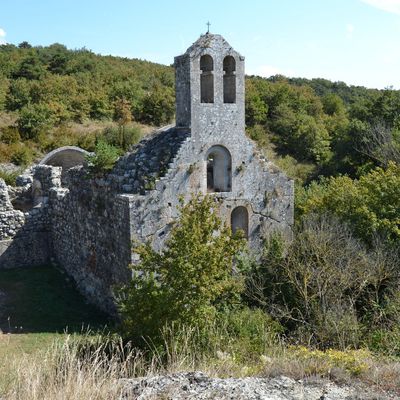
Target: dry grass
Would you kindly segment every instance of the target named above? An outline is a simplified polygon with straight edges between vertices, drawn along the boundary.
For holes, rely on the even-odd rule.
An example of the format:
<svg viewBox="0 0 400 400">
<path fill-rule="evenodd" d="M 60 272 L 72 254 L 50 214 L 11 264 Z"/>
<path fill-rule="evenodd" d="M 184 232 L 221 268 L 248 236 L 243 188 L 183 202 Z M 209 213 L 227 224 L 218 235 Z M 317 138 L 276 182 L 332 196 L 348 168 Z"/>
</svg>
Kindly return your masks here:
<svg viewBox="0 0 400 400">
<path fill-rule="evenodd" d="M 2 128 L 15 125 L 17 118 L 17 113 L 0 111 L 0 128 Z"/>
<path fill-rule="evenodd" d="M 35 400 L 73 399 L 78 400 L 118 398 L 122 392 L 125 378 L 131 378 L 197 370 L 201 370 L 210 376 L 227 377 L 259 376 L 270 377 L 283 375 L 298 379 L 313 377 L 329 378 L 342 383 L 363 382 L 385 390 L 390 390 L 400 393 L 400 363 L 387 360 L 378 360 L 368 352 L 334 352 L 330 356 L 323 352 L 317 352 L 302 348 L 292 348 L 276 343 L 265 349 L 265 354 L 253 354 L 245 361 L 229 347 L 217 350 L 217 346 L 207 352 L 202 351 L 194 338 L 196 333 L 192 328 L 175 336 L 172 331 L 166 334 L 166 352 L 162 354 L 155 350 L 147 354 L 125 345 L 118 336 L 82 335 L 58 335 L 49 346 L 47 338 L 43 342 L 43 346 L 35 351 L 18 352 L 18 344 L 14 343 L 14 347 L 8 352 L 9 356 L 0 368 L 0 398 L 6 400 L 26 399 Z M 0 335 L 1 340 L 10 340 L 9 335 Z"/>
</svg>

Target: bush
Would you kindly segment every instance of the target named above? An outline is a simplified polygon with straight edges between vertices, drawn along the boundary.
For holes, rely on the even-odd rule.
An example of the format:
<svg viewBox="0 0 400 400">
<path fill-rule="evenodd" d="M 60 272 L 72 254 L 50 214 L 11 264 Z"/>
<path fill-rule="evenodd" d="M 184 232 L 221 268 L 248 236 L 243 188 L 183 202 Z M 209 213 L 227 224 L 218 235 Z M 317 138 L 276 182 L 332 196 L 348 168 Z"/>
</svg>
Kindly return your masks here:
<svg viewBox="0 0 400 400">
<path fill-rule="evenodd" d="M 255 266 L 253 272 L 248 279 L 247 294 L 250 303 L 261 306 L 284 325 L 289 336 L 303 344 L 313 344 L 322 348 L 338 347 L 344 349 L 348 347 L 357 348 L 367 336 L 369 330 L 398 321 L 398 317 L 394 318 L 383 312 L 397 291 L 400 283 L 399 258 L 398 252 L 392 249 L 386 249 L 380 242 L 372 249 L 368 250 L 361 241 L 354 238 L 349 227 L 332 217 L 311 215 L 304 218 L 296 230 L 293 242 L 285 246 L 281 239 L 275 236 L 268 241 L 263 262 L 260 266 Z"/>
<path fill-rule="evenodd" d="M 44 104 L 35 104 L 26 106 L 21 109 L 17 123 L 21 138 L 25 140 L 30 139 L 37 139 L 40 133 L 50 128 L 53 124 L 54 120 L 52 112 L 48 106 Z"/>
<path fill-rule="evenodd" d="M 16 178 L 20 175 L 22 171 L 20 170 L 15 171 L 11 172 L 3 171 L 5 170 L 0 170 L 0 178 L 4 180 L 7 185 L 11 186 L 15 186 L 16 184 Z"/>
<path fill-rule="evenodd" d="M 138 142 L 141 136 L 141 131 L 138 126 L 124 127 L 115 127 L 111 126 L 104 129 L 102 136 L 105 141 L 109 144 L 113 146 L 118 147 L 125 151 L 129 149 L 130 147 Z"/>
<path fill-rule="evenodd" d="M 0 128 L 1 136 L 1 142 L 8 144 L 13 144 L 19 142 L 21 139 L 20 135 L 17 129 L 13 127 L 6 127 L 4 128 Z"/>
<path fill-rule="evenodd" d="M 99 141 L 96 145 L 94 154 L 90 155 L 86 158 L 88 165 L 90 171 L 95 174 L 103 174 L 111 170 L 114 166 L 120 154 L 120 150 L 115 147 L 110 145 L 103 141 Z"/>
<path fill-rule="evenodd" d="M 197 196 L 181 207 L 181 217 L 174 226 L 163 250 L 159 254 L 153 250 L 150 243 L 137 247 L 135 251 L 140 255 L 141 261 L 139 265 L 132 266 L 133 278 L 129 285 L 120 291 L 120 310 L 123 321 L 122 329 L 125 335 L 139 342 L 144 338 L 159 342 L 162 328 L 167 323 L 173 322 L 201 327 L 209 321 L 215 318 L 218 309 L 236 302 L 243 287 L 240 274 L 232 274 L 233 264 L 237 254 L 244 246 L 243 239 L 232 235 L 229 229 L 224 225 L 215 213 L 216 203 L 209 197 L 201 198 Z"/>
<path fill-rule="evenodd" d="M 331 212 L 353 227 L 357 235 L 370 244 L 376 235 L 380 235 L 394 242 L 400 241 L 400 166 L 394 163 L 389 163 L 388 169 L 377 168 L 357 180 L 353 180 L 346 176 L 336 177 L 324 180 L 320 184 L 316 183 L 311 184 L 307 189 L 298 191 L 297 210 L 299 215 L 311 213 L 322 213 Z"/>
<path fill-rule="evenodd" d="M 26 145 L 18 143 L 10 147 L 11 153 L 10 161 L 15 164 L 21 166 L 26 166 L 30 164 L 33 160 L 34 155 L 32 149 Z"/>
<path fill-rule="evenodd" d="M 163 124 L 170 123 L 174 115 L 175 109 L 175 101 L 174 94 L 172 88 L 166 87 L 162 87 L 157 85 L 144 97 L 143 101 L 142 116 L 141 120 L 148 123 L 159 126 Z"/>
</svg>

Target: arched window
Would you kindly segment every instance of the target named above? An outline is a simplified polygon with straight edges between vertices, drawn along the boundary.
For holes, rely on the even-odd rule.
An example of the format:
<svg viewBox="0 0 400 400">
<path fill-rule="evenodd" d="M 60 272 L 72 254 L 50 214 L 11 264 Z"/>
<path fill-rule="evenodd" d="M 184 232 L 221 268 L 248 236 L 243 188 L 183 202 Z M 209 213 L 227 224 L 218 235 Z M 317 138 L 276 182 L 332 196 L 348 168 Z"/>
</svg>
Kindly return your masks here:
<svg viewBox="0 0 400 400">
<path fill-rule="evenodd" d="M 211 147 L 207 153 L 207 188 L 208 192 L 226 192 L 231 191 L 232 185 L 232 164 L 230 152 L 224 147 L 219 145 Z"/>
<path fill-rule="evenodd" d="M 231 227 L 232 233 L 236 233 L 239 230 L 243 231 L 244 237 L 248 238 L 249 225 L 249 221 L 248 210 L 243 206 L 239 206 L 234 209 L 233 210 L 231 214 Z"/>
<path fill-rule="evenodd" d="M 213 58 L 209 55 L 203 55 L 200 59 L 200 64 L 201 74 L 200 78 L 201 94 L 201 103 L 214 103 L 214 88 L 213 65 Z"/>
<path fill-rule="evenodd" d="M 224 69 L 223 83 L 224 103 L 236 103 L 236 77 L 235 73 L 236 69 L 236 64 L 234 56 L 226 56 L 223 61 L 223 71 Z"/>
</svg>

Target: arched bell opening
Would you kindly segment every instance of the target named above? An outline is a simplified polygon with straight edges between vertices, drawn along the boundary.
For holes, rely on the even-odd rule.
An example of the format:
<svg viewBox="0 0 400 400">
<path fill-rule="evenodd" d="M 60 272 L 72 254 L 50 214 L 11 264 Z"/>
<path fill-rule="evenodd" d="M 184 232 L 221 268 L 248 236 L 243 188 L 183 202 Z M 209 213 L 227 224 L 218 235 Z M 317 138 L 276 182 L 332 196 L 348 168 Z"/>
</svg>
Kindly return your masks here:
<svg viewBox="0 0 400 400">
<path fill-rule="evenodd" d="M 214 67 L 213 58 L 209 55 L 203 55 L 200 59 L 200 66 L 201 74 L 200 78 L 201 94 L 201 103 L 214 103 L 214 80 L 213 71 Z"/>
<path fill-rule="evenodd" d="M 223 87 L 224 103 L 236 103 L 236 74 L 235 76 L 236 68 L 236 62 L 234 56 L 226 56 L 223 61 L 223 69 L 224 73 L 223 78 Z"/>
</svg>

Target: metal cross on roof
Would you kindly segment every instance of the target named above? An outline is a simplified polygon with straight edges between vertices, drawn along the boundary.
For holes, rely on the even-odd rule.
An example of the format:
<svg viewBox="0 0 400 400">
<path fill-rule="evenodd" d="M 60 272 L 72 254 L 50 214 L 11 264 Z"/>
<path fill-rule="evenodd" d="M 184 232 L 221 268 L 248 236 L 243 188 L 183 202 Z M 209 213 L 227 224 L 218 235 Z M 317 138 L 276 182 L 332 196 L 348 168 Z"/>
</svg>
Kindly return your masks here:
<svg viewBox="0 0 400 400">
<path fill-rule="evenodd" d="M 211 23 L 210 22 L 206 22 L 208 23 L 206 24 L 208 28 L 207 33 L 208 34 L 210 30 L 210 27 Z"/>
</svg>

